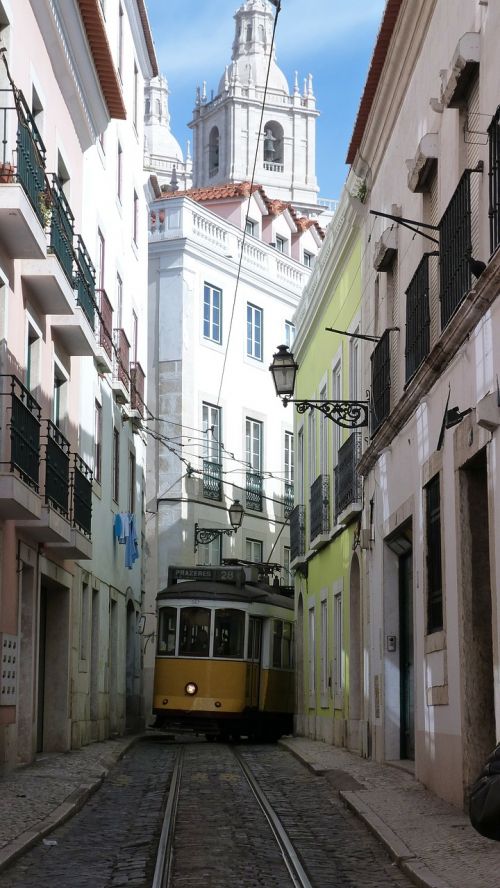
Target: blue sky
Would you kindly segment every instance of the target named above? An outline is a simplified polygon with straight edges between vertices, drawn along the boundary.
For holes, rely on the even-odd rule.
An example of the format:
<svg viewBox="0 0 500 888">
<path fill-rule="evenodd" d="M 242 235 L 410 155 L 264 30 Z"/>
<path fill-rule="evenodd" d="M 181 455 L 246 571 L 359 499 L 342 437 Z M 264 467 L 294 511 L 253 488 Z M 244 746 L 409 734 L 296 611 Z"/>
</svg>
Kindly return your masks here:
<svg viewBox="0 0 500 888">
<path fill-rule="evenodd" d="M 277 61 L 293 89 L 294 73 L 298 69 L 300 85 L 307 74 L 312 73 L 318 109 L 322 112 L 317 124 L 317 174 L 321 195 L 330 198 L 338 198 L 347 173 L 345 158 L 383 9 L 385 0 L 283 0 L 276 35 Z M 216 91 L 219 79 L 230 60 L 234 29 L 233 14 L 241 3 L 237 0 L 146 0 L 160 68 L 169 81 L 171 126 L 184 151 L 190 132 L 187 126 L 194 104 L 196 86 L 207 80 L 207 92 Z"/>
</svg>

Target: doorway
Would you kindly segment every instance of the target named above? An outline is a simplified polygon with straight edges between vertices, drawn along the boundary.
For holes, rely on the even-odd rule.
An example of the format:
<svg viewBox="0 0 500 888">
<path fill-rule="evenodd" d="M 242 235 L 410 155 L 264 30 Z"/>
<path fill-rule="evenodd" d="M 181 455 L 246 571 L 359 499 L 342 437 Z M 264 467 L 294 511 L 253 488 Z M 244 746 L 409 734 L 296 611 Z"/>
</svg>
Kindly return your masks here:
<svg viewBox="0 0 500 888">
<path fill-rule="evenodd" d="M 349 598 L 349 700 L 348 748 L 361 753 L 360 721 L 362 717 L 362 667 L 361 644 L 362 633 L 361 628 L 361 605 L 360 570 L 358 556 L 354 555 L 351 562 Z"/>
<path fill-rule="evenodd" d="M 36 752 L 49 751 L 64 751 L 69 748 L 69 608 L 70 594 L 69 589 L 42 575 L 40 593 L 38 637 L 38 674 Z"/>
<path fill-rule="evenodd" d="M 411 519 L 398 528 L 386 541 L 384 556 L 384 680 L 385 715 L 385 760 L 402 760 L 415 761 L 415 680 L 414 657 L 414 614 L 412 523 Z"/>
<path fill-rule="evenodd" d="M 400 758 L 414 761 L 415 755 L 414 683 L 413 591 L 412 549 L 410 551 L 399 556 L 399 586 L 400 660 L 399 664 L 400 672 Z"/>
</svg>

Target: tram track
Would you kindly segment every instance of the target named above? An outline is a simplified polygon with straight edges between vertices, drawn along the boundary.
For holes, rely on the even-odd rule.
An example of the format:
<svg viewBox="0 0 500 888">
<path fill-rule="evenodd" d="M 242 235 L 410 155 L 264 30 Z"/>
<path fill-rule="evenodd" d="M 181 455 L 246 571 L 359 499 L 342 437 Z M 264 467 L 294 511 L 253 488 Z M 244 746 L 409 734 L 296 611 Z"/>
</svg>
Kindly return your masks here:
<svg viewBox="0 0 500 888">
<path fill-rule="evenodd" d="M 290 883 L 296 888 L 314 888 L 302 864 L 298 854 L 275 810 L 238 749 L 231 746 L 227 746 L 239 767 L 239 771 L 243 776 L 266 820 L 290 877 Z M 176 822 L 183 776 L 184 747 L 180 747 L 174 765 L 163 821 L 157 856 L 152 888 L 176 888 L 171 883 Z"/>
</svg>

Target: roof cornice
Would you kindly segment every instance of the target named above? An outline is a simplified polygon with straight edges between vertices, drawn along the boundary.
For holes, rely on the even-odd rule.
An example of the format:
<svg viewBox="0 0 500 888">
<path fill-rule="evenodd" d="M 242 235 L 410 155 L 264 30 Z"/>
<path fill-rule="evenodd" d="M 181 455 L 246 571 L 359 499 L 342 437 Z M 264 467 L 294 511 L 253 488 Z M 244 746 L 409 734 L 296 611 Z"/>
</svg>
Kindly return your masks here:
<svg viewBox="0 0 500 888">
<path fill-rule="evenodd" d="M 117 119 L 126 119 L 126 109 L 119 79 L 113 59 L 99 0 L 78 0 L 78 7 L 83 22 L 99 81 L 110 117 Z"/>
</svg>

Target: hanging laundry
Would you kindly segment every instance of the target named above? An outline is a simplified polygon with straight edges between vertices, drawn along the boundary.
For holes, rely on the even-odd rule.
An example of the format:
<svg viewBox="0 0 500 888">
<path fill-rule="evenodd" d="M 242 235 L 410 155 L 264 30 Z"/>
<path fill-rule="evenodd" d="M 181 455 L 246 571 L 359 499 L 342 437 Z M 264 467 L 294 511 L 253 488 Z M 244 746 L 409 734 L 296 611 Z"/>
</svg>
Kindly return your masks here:
<svg viewBox="0 0 500 888">
<path fill-rule="evenodd" d="M 139 552 L 138 541 L 135 523 L 135 515 L 131 513 L 129 515 L 129 533 L 126 541 L 125 560 L 125 565 L 128 569 L 132 569 L 133 564 L 139 557 Z"/>
<path fill-rule="evenodd" d="M 129 513 L 116 513 L 114 520 L 114 535 L 120 544 L 125 544 L 130 534 L 130 517 Z"/>
</svg>

